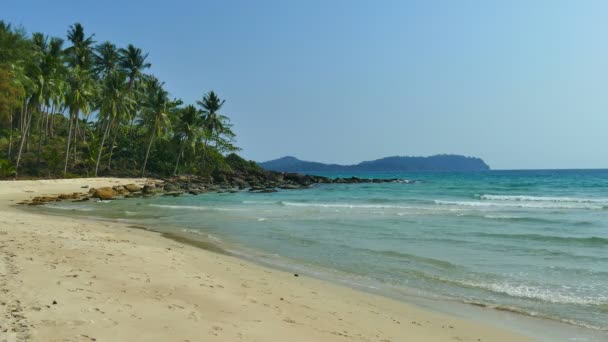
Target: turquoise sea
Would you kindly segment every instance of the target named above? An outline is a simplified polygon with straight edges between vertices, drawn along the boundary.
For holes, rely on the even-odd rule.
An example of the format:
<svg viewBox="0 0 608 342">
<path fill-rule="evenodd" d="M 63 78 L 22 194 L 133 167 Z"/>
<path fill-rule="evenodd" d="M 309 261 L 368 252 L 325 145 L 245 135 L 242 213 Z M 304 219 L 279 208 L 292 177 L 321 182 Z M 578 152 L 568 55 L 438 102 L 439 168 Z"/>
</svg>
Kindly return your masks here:
<svg viewBox="0 0 608 342">
<path fill-rule="evenodd" d="M 397 296 L 409 296 L 474 304 L 543 318 L 589 329 L 601 334 L 608 331 L 608 170 L 562 170 L 558 171 L 492 171 L 477 173 L 459 173 L 355 174 L 360 177 L 392 177 L 417 181 L 412 183 L 352 184 L 319 185 L 307 190 L 288 190 L 267 194 L 256 194 L 245 192 L 176 197 L 160 197 L 85 203 L 62 203 L 50 205 L 44 210 L 125 220 L 156 229 L 176 232 L 211 240 L 228 250 L 244 257 L 290 270 L 333 279 Z M 352 176 L 341 174 L 324 174 L 328 176 Z"/>
</svg>

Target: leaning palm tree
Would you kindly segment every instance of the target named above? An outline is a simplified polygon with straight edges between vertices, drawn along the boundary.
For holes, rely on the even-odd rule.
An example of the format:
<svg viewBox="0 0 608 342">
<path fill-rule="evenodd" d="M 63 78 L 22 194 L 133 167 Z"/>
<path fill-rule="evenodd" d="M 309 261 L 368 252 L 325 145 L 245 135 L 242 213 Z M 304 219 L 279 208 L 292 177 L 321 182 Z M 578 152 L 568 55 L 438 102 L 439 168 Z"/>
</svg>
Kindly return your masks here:
<svg viewBox="0 0 608 342">
<path fill-rule="evenodd" d="M 146 168 L 151 148 L 155 138 L 159 137 L 170 128 L 170 113 L 174 104 L 169 99 L 167 91 L 163 89 L 163 83 L 159 82 L 155 77 L 148 81 L 146 97 L 143 104 L 143 108 L 141 114 L 140 124 L 148 131 L 148 144 L 142 169 L 142 177 L 145 177 Z"/>
<path fill-rule="evenodd" d="M 99 111 L 100 117 L 99 122 L 105 122 L 105 128 L 98 152 L 95 169 L 95 177 L 97 177 L 103 148 L 109 132 L 115 120 L 120 117 L 122 113 L 130 112 L 136 103 L 131 95 L 131 92 L 127 91 L 128 86 L 126 80 L 128 75 L 114 70 L 105 80 L 103 85 L 99 102 Z"/>
<path fill-rule="evenodd" d="M 177 112 L 179 116 L 174 126 L 174 137 L 178 142 L 179 148 L 175 168 L 173 174 L 177 176 L 180 160 L 183 156 L 185 148 L 188 147 L 192 150 L 194 150 L 197 142 L 202 132 L 202 122 L 201 111 L 192 105 L 189 105 Z"/>
</svg>

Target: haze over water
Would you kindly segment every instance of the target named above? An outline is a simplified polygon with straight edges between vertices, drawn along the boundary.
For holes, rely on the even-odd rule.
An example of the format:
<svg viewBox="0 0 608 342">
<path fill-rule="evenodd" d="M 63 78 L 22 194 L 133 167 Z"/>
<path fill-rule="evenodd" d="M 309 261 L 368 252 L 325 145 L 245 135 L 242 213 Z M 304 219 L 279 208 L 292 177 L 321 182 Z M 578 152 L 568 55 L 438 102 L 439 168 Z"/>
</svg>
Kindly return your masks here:
<svg viewBox="0 0 608 342">
<path fill-rule="evenodd" d="M 424 297 L 447 299 L 480 304 L 547 318 L 599 330 L 608 330 L 608 170 L 577 170 L 573 171 L 495 171 L 472 173 L 366 174 L 357 176 L 390 177 L 419 180 L 412 184 L 341 184 L 319 185 L 307 190 L 296 190 L 267 194 L 254 194 L 246 192 L 176 197 L 159 197 L 95 203 L 54 203 L 48 208 L 64 213 L 67 208 L 78 214 L 127 219 L 150 226 L 209 237 L 224 247 L 264 262 L 333 277 L 381 290 L 385 288 Z"/>
</svg>

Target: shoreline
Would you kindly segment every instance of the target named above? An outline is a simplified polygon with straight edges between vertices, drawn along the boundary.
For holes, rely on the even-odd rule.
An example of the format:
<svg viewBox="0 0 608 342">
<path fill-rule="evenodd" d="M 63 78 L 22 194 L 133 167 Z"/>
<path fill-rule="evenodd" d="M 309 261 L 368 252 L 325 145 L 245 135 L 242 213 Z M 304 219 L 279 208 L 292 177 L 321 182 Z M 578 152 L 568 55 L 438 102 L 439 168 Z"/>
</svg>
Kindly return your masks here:
<svg viewBox="0 0 608 342">
<path fill-rule="evenodd" d="M 116 246 L 107 245 L 129 241 L 133 250 L 122 254 L 140 259 L 122 258 L 113 262 L 118 266 L 126 264 L 134 270 L 154 266 L 169 266 L 166 259 L 154 258 L 155 254 L 171 254 L 172 260 L 181 259 L 180 267 L 168 267 L 176 279 L 164 279 L 163 285 L 169 288 L 187 287 L 192 296 L 181 299 L 183 304 L 193 301 L 214 302 L 216 311 L 221 308 L 240 306 L 261 306 L 245 311 L 255 315 L 273 308 L 275 312 L 265 312 L 264 328 L 253 327 L 247 315 L 231 311 L 220 324 L 212 325 L 209 334 L 229 341 L 230 332 L 247 340 L 273 340 L 293 339 L 294 334 L 308 340 L 333 341 L 348 337 L 354 340 L 379 340 L 396 341 L 406 338 L 422 341 L 462 340 L 521 341 L 529 339 L 479 322 L 427 310 L 417 306 L 304 276 L 296 278 L 284 271 L 269 269 L 252 262 L 184 244 L 160 233 L 116 222 L 112 223 L 37 214 L 15 208 L 11 204 L 35 195 L 68 192 L 94 182 L 103 185 L 145 181 L 121 179 L 76 179 L 70 180 L 0 182 L 0 209 L 8 214 L 0 224 L 0 240 L 18 241 L 14 246 L 1 245 L 4 266 L 0 271 L 8 275 L 2 289 L 15 290 L 12 317 L 8 323 L 17 327 L 16 337 L 27 334 L 32 340 L 43 339 L 53 336 L 57 339 L 89 336 L 98 340 L 110 337 L 95 320 L 71 319 L 83 315 L 94 316 L 117 309 L 114 316 L 104 318 L 120 331 L 119 340 L 138 335 L 142 328 L 151 332 L 150 339 L 163 340 L 162 332 L 151 329 L 157 317 L 122 317 L 129 306 L 132 312 L 136 302 L 155 300 L 161 303 L 147 303 L 151 312 L 167 317 L 165 304 L 171 310 L 170 325 L 179 326 L 185 337 L 203 323 L 212 323 L 201 314 L 201 306 L 191 306 L 189 315 L 180 317 L 170 300 L 157 293 L 144 293 L 126 297 L 119 305 L 98 301 L 103 310 L 88 303 L 97 296 L 80 297 L 71 293 L 87 292 L 86 285 L 91 287 L 103 277 L 96 275 L 72 292 L 60 293 L 66 276 L 54 275 L 41 265 L 30 265 L 34 258 L 18 254 L 18 250 L 33 252 L 28 244 L 34 241 L 40 242 L 40 235 L 50 238 L 62 238 L 77 244 L 79 240 L 88 242 L 87 250 L 80 250 L 95 259 L 117 259 L 117 254 L 103 252 Z M 184 276 L 184 269 L 194 273 L 209 271 L 207 277 L 220 277 L 224 280 L 221 289 L 232 288 L 237 291 L 230 296 L 220 293 L 212 284 L 208 293 L 193 292 L 191 279 L 177 279 Z M 37 248 L 35 258 L 45 260 L 45 255 L 63 256 L 62 267 L 79 272 L 104 274 L 104 269 L 95 264 L 82 265 L 65 260 L 73 250 L 64 244 L 58 250 L 54 245 L 53 251 Z M 70 302 L 70 311 L 60 313 L 58 304 L 42 305 L 39 297 L 48 291 L 48 285 L 57 287 L 54 302 Z M 126 288 L 139 284 L 143 275 L 123 279 L 127 273 L 124 269 L 116 274 Z M 88 234 L 110 236 L 112 241 L 99 241 L 91 243 Z M 152 271 L 147 272 L 147 284 L 154 284 L 151 278 L 164 277 Z M 110 286 L 103 291 L 91 291 L 99 296 L 117 291 Z M 40 279 L 37 270 L 47 274 L 49 278 Z M 209 266 L 203 268 L 185 255 Z M 295 293 L 285 292 L 285 286 L 294 287 Z M 153 262 L 144 262 L 141 256 L 152 257 Z M 363 308 L 370 310 L 366 313 L 353 313 Z M 42 282 L 34 284 L 28 276 Z M 246 281 L 239 279 L 244 274 L 248 275 Z M 283 297 L 278 298 L 273 292 L 280 292 Z M 144 251 L 131 253 L 144 246 Z M 289 305 L 297 301 L 300 307 Z M 78 274 L 72 281 L 83 278 Z M 286 335 L 276 334 L 277 329 Z M 236 275 L 232 268 L 239 268 Z M 177 305 L 184 310 L 185 305 Z"/>
</svg>

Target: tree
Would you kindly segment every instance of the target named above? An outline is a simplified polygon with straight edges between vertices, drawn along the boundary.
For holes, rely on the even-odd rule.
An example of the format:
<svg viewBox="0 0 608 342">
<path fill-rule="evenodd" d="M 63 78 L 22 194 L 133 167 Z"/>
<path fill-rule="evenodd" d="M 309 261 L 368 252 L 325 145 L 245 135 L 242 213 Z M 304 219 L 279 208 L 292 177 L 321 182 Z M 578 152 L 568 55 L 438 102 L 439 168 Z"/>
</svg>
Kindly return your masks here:
<svg viewBox="0 0 608 342">
<path fill-rule="evenodd" d="M 150 150 L 155 138 L 159 137 L 170 129 L 170 111 L 178 104 L 175 102 L 171 102 L 168 97 L 168 92 L 163 89 L 163 83 L 159 82 L 156 78 L 152 78 L 147 85 L 147 92 L 143 106 L 141 115 L 140 124 L 147 131 L 148 143 L 142 169 L 142 177 L 145 177 L 146 171 L 146 166 L 149 158 Z"/>
<path fill-rule="evenodd" d="M 195 149 L 196 143 L 202 134 L 202 125 L 203 123 L 201 111 L 192 105 L 189 105 L 179 111 L 179 117 L 174 126 L 174 137 L 178 143 L 178 153 L 175 168 L 173 174 L 177 176 L 180 160 L 184 154 L 184 148 L 189 147 L 193 152 Z"/>
<path fill-rule="evenodd" d="M 112 126 L 115 120 L 121 116 L 121 114 L 133 110 L 135 102 L 131 94 L 128 90 L 127 78 L 126 74 L 116 71 L 112 71 L 104 81 L 99 102 L 99 112 L 100 116 L 99 123 L 105 123 L 105 127 L 100 145 L 98 151 L 95 169 L 95 175 L 97 178 L 99 166 L 105 141 Z"/>
<path fill-rule="evenodd" d="M 119 51 L 115 45 L 107 41 L 95 47 L 95 52 L 94 59 L 95 63 L 94 69 L 97 74 L 102 78 L 108 77 L 111 74 L 117 70 L 121 57 Z"/>
<path fill-rule="evenodd" d="M 143 74 L 143 70 L 151 67 L 151 64 L 145 61 L 149 54 L 143 54 L 141 49 L 137 48 L 131 44 L 129 44 L 126 49 L 119 49 L 120 57 L 119 64 L 122 69 L 128 73 L 129 77 L 128 88 L 133 89 L 136 81 L 141 79 Z"/>
</svg>

